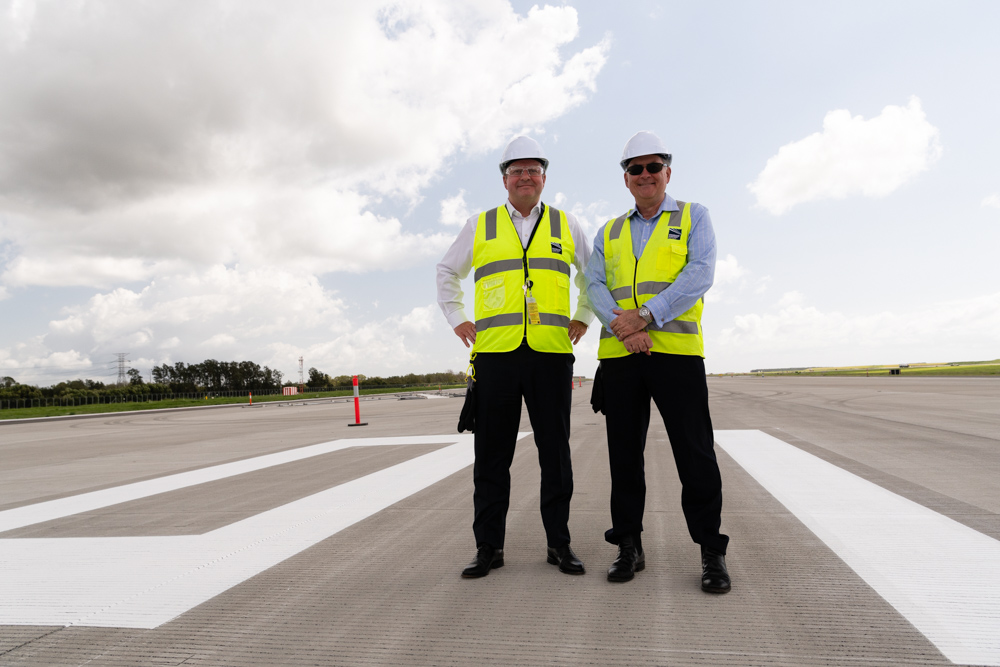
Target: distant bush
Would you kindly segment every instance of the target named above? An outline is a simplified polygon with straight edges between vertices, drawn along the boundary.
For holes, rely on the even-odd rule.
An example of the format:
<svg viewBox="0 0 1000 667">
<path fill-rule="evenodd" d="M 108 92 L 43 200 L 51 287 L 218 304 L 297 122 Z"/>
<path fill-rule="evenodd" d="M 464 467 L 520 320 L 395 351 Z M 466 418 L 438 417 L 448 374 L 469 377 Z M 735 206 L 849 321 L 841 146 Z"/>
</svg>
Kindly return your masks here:
<svg viewBox="0 0 1000 667">
<path fill-rule="evenodd" d="M 424 374 L 411 374 L 385 377 L 358 375 L 359 384 L 368 387 L 384 386 L 389 387 L 398 387 L 422 385 L 455 384 L 461 384 L 465 382 L 465 374 L 448 371 Z M 332 377 L 314 368 L 310 368 L 308 378 L 307 385 L 310 390 L 327 390 L 347 388 L 353 386 L 353 375 L 341 375 Z"/>
</svg>

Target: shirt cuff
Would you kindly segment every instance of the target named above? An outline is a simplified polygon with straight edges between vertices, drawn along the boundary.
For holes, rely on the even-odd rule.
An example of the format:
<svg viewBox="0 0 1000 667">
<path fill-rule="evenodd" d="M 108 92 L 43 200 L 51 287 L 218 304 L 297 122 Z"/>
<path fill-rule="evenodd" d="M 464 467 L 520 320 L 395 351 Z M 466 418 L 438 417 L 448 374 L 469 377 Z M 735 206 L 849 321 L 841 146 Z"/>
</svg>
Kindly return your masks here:
<svg viewBox="0 0 1000 667">
<path fill-rule="evenodd" d="M 463 323 L 469 321 L 469 319 L 466 315 L 463 309 L 457 309 L 445 317 L 452 329 L 454 329 Z"/>
<path fill-rule="evenodd" d="M 657 326 L 661 327 L 671 320 L 669 305 L 665 304 L 663 300 L 658 300 L 654 298 L 644 304 L 650 311 L 653 317 L 653 320 Z"/>
<path fill-rule="evenodd" d="M 574 315 L 571 319 L 581 322 L 589 327 L 592 323 L 595 317 L 594 312 L 589 308 L 578 307 Z"/>
</svg>

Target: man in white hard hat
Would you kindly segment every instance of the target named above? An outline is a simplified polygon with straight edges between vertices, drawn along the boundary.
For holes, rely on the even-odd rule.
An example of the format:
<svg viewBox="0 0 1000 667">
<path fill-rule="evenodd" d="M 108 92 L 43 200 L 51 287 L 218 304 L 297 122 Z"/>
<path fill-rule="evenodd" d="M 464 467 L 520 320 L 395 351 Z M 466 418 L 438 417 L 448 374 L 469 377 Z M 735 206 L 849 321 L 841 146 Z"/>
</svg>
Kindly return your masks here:
<svg viewBox="0 0 1000 667">
<path fill-rule="evenodd" d="M 609 581 L 629 581 L 646 566 L 641 537 L 645 498 L 644 455 L 652 398 L 663 419 L 683 488 L 681 502 L 690 536 L 701 547 L 702 567 L 701 589 L 711 593 L 728 593 L 732 584 L 724 561 L 729 537 L 720 533 L 722 498 L 721 478 L 714 450 L 714 438 L 709 410 L 701 319 L 703 297 L 714 281 L 716 245 L 711 219 L 705 206 L 677 201 L 666 194 L 672 156 L 657 135 L 642 130 L 626 142 L 621 161 L 625 184 L 635 201 L 635 208 L 605 224 L 596 234 L 593 253 L 586 269 L 591 306 L 603 325 L 599 346 L 599 371 L 603 388 L 603 405 L 594 405 L 605 413 L 612 482 L 611 504 L 612 526 L 605 534 L 606 540 L 618 546 L 618 554 L 608 572 Z"/>
<path fill-rule="evenodd" d="M 540 202 L 548 162 L 540 145 L 529 137 L 517 136 L 506 146 L 499 164 L 508 197 L 505 205 L 471 216 L 437 268 L 438 302 L 455 333 L 472 352 L 477 400 L 475 415 L 474 514 L 473 530 L 477 546 L 476 558 L 462 571 L 463 578 L 479 578 L 502 566 L 506 519 L 510 494 L 510 469 L 516 445 L 522 397 L 527 408 L 541 468 L 541 513 L 547 541 L 547 561 L 568 574 L 584 574 L 584 565 L 571 549 L 568 521 L 573 482 L 569 442 L 574 346 L 585 333 L 593 317 L 586 298 L 586 281 L 582 273 L 590 257 L 590 244 L 573 215 Z M 460 281 L 475 267 L 475 321 L 466 317 Z M 570 265 L 577 266 L 578 307 L 571 320 Z"/>
</svg>

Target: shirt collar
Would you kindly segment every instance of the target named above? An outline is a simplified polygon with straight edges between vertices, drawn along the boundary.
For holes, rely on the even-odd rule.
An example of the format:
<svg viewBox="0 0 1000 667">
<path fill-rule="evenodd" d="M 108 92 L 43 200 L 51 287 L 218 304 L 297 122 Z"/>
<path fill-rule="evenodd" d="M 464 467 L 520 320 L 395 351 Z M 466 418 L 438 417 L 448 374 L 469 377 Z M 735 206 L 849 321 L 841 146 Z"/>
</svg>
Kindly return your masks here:
<svg viewBox="0 0 1000 667">
<path fill-rule="evenodd" d="M 659 208 L 656 215 L 651 219 L 657 219 L 661 213 L 666 212 L 678 211 L 679 207 L 675 199 L 672 198 L 669 194 L 665 194 L 664 199 Z M 628 217 L 634 217 L 643 219 L 637 209 L 631 209 L 628 214 Z"/>
<path fill-rule="evenodd" d="M 508 199 L 506 203 L 506 206 L 509 214 L 512 219 L 516 216 L 520 218 L 522 216 Z M 540 200 L 532 209 L 527 217 L 530 217 L 539 213 L 541 209 L 542 204 Z"/>
</svg>

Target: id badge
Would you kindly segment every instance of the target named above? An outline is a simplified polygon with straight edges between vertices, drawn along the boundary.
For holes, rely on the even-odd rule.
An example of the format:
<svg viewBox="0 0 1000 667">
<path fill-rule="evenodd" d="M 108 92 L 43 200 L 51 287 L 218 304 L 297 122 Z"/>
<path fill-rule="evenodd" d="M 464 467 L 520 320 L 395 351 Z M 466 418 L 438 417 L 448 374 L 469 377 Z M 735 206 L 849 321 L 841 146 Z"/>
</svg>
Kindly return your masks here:
<svg viewBox="0 0 1000 667">
<path fill-rule="evenodd" d="M 541 323 L 538 305 L 536 301 L 529 291 L 526 297 L 526 301 L 529 323 L 533 325 L 540 325 Z"/>
</svg>

